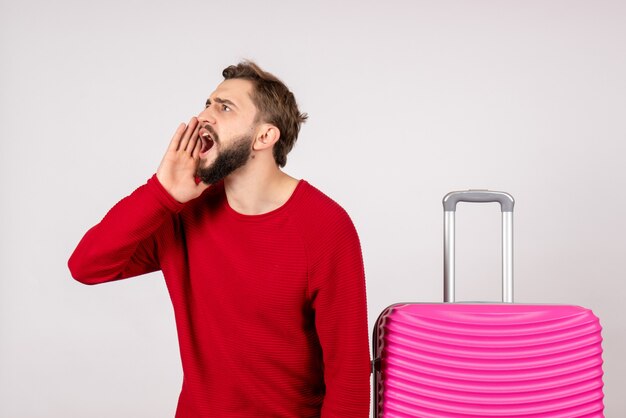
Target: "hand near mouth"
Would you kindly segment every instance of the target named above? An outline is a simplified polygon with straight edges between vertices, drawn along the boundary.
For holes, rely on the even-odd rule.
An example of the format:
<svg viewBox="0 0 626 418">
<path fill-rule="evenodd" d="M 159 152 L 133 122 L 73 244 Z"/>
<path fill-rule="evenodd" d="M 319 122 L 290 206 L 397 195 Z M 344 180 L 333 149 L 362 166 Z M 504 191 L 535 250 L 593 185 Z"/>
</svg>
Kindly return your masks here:
<svg viewBox="0 0 626 418">
<path fill-rule="evenodd" d="M 156 174 L 159 181 L 172 197 L 181 203 L 185 203 L 199 196 L 210 186 L 202 182 L 196 184 L 195 177 L 196 172 L 200 159 L 200 155 L 202 144 L 198 134 L 200 126 L 196 117 L 192 117 L 188 125 L 181 123 L 177 129 L 170 143 Z"/>
</svg>

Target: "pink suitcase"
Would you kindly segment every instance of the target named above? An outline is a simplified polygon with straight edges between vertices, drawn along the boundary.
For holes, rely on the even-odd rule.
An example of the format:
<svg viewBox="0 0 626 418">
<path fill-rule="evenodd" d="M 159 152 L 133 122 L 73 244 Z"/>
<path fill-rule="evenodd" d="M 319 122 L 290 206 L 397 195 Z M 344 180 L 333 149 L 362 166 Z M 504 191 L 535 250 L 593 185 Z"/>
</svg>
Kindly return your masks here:
<svg viewBox="0 0 626 418">
<path fill-rule="evenodd" d="M 547 418 L 604 417 L 601 330 L 598 318 L 588 309 L 567 305 L 513 304 L 513 198 L 505 192 L 469 191 L 449 193 L 444 199 L 444 303 L 397 303 L 383 310 L 375 325 L 373 337 L 374 379 L 374 418 L 424 417 L 428 418 L 477 417 Z M 454 224 L 456 205 L 460 202 L 500 202 L 502 211 L 503 275 L 503 303 L 454 303 Z"/>
</svg>

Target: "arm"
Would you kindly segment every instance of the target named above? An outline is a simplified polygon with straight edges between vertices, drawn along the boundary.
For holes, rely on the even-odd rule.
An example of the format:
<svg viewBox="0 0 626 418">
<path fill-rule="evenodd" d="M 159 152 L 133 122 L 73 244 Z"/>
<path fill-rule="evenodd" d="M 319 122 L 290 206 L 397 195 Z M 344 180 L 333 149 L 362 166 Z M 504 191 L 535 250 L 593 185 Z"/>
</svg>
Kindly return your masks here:
<svg viewBox="0 0 626 418">
<path fill-rule="evenodd" d="M 317 262 L 311 278 L 311 287 L 317 332 L 323 352 L 324 372 L 326 391 L 321 418 L 369 418 L 370 375 L 370 366 L 364 269 L 358 236 L 350 219 L 345 214 L 345 219 L 326 237 L 327 253 Z"/>
<path fill-rule="evenodd" d="M 155 175 L 146 184 L 140 187 L 113 207 L 101 221 L 86 233 L 69 259 L 68 266 L 73 277 L 80 282 L 87 284 L 96 284 L 135 276 L 160 269 L 156 251 L 155 233 L 171 215 L 181 209 L 182 205 L 174 200 L 163 188 Z"/>
<path fill-rule="evenodd" d="M 195 172 L 199 163 L 200 143 L 198 136 L 198 121 L 194 116 L 188 125 L 181 124 L 175 132 L 157 172 L 147 183 L 113 207 L 101 222 L 87 232 L 69 259 L 68 266 L 74 279 L 86 284 L 95 284 L 139 275 L 159 269 L 159 263 L 157 258 L 155 233 L 172 214 L 182 209 L 184 203 L 199 196 L 209 185 L 195 182 Z"/>
</svg>

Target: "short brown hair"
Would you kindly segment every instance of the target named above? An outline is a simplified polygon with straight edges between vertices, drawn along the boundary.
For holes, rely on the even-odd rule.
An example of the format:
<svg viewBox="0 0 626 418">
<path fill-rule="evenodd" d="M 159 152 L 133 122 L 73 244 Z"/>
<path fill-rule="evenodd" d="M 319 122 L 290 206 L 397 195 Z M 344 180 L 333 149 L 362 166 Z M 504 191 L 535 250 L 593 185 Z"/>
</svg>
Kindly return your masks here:
<svg viewBox="0 0 626 418">
<path fill-rule="evenodd" d="M 287 155 L 293 147 L 297 139 L 301 125 L 309 116 L 305 113 L 300 113 L 294 95 L 283 82 L 273 75 L 264 71 L 254 62 L 246 60 L 236 65 L 232 65 L 224 69 L 222 73 L 225 79 L 245 79 L 253 82 L 254 88 L 251 97 L 253 102 L 258 110 L 256 120 L 273 124 L 280 130 L 279 140 L 274 144 L 273 155 L 276 162 L 280 167 L 284 167 L 287 160 Z"/>
</svg>

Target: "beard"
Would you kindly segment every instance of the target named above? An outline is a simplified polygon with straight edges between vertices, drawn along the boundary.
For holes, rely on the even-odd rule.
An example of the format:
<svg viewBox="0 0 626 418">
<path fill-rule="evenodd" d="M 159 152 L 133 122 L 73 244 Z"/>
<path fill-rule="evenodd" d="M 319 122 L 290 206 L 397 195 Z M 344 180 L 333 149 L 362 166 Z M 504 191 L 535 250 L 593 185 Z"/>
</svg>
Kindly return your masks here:
<svg viewBox="0 0 626 418">
<path fill-rule="evenodd" d="M 252 146 L 253 136 L 247 136 L 243 135 L 235 139 L 232 144 L 223 150 L 219 151 L 217 156 L 214 162 L 206 167 L 198 166 L 196 176 L 203 182 L 207 184 L 213 184 L 221 180 L 239 168 L 246 164 L 252 152 Z"/>
</svg>

